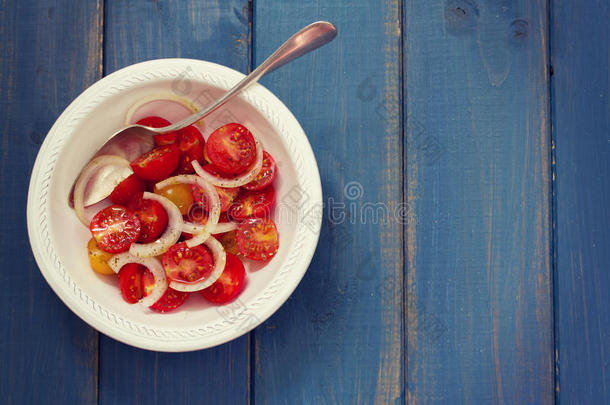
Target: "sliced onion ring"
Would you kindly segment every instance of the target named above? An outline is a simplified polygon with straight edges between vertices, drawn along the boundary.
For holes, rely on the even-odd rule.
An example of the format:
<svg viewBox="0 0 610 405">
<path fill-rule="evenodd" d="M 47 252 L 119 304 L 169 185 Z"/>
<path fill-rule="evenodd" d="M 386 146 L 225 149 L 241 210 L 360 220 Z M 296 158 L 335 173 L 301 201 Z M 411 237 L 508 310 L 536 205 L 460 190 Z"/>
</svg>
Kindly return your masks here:
<svg viewBox="0 0 610 405">
<path fill-rule="evenodd" d="M 183 221 L 182 229 L 183 231 L 185 226 L 194 232 L 193 237 L 185 241 L 189 248 L 199 245 L 205 241 L 211 234 L 218 223 L 220 212 L 220 201 L 217 190 L 209 183 L 201 177 L 194 175 L 179 175 L 171 177 L 156 184 L 156 188 L 160 189 L 175 184 L 189 184 L 199 186 L 207 195 L 212 207 L 209 212 L 206 224 L 200 225 Z"/>
<path fill-rule="evenodd" d="M 181 119 L 185 118 L 191 114 L 203 109 L 200 105 L 186 98 L 178 96 L 170 92 L 164 92 L 148 96 L 145 97 L 139 100 L 130 107 L 126 114 L 124 123 L 126 127 L 135 123 L 134 116 L 143 107 L 147 104 L 155 102 L 159 103 L 164 101 L 177 103 L 190 112 L 190 114 L 184 115 Z M 200 127 L 203 120 L 201 120 L 194 124 Z M 177 117 L 166 117 L 170 120 Z"/>
<path fill-rule="evenodd" d="M 221 243 L 212 236 L 209 236 L 204 243 L 211 251 L 214 259 L 214 268 L 209 277 L 201 281 L 193 283 L 184 283 L 173 281 L 170 282 L 170 287 L 178 291 L 187 292 L 199 291 L 204 289 L 216 282 L 224 270 L 226 262 L 226 252 Z"/>
<path fill-rule="evenodd" d="M 168 215 L 168 224 L 163 234 L 155 241 L 145 244 L 141 244 L 135 243 L 130 246 L 129 253 L 134 256 L 141 257 L 157 256 L 166 252 L 171 246 L 177 242 L 181 235 L 183 224 L 182 216 L 177 206 L 167 198 L 160 195 L 148 192 L 143 192 L 143 198 L 158 201 L 164 208 Z"/>
<path fill-rule="evenodd" d="M 213 234 L 218 234 L 232 231 L 238 228 L 238 223 L 234 222 L 229 222 L 221 223 L 219 222 L 216 226 L 211 232 Z M 203 231 L 204 225 L 202 225 L 185 222 L 182 229 L 185 233 L 195 234 L 199 233 Z"/>
<path fill-rule="evenodd" d="M 228 222 L 226 223 L 218 223 L 212 233 L 214 234 L 218 234 L 232 231 L 237 229 L 239 224 L 235 222 Z"/>
<path fill-rule="evenodd" d="M 248 183 L 258 175 L 262 167 L 263 159 L 263 148 L 259 140 L 253 136 L 256 144 L 256 158 L 250 169 L 244 174 L 238 177 L 231 179 L 224 179 L 213 175 L 204 170 L 200 164 L 195 160 L 192 161 L 192 165 L 197 175 L 203 178 L 210 183 L 218 187 L 231 188 L 239 187 Z"/>
<path fill-rule="evenodd" d="M 153 274 L 155 282 L 153 290 L 146 296 L 142 298 L 139 302 L 142 306 L 149 307 L 156 303 L 161 298 L 168 288 L 168 284 L 165 272 L 159 259 L 152 257 L 136 257 L 127 252 L 113 256 L 108 263 L 117 275 L 123 266 L 130 263 L 136 263 L 144 266 Z"/>
<path fill-rule="evenodd" d="M 74 201 L 74 209 L 77 216 L 84 225 L 88 227 L 90 221 L 87 220 L 84 214 L 84 203 L 86 187 L 90 180 L 103 165 L 114 165 L 122 167 L 130 168 L 130 162 L 123 158 L 118 156 L 108 155 L 102 155 L 93 159 L 84 167 L 75 184 L 73 197 Z"/>
</svg>

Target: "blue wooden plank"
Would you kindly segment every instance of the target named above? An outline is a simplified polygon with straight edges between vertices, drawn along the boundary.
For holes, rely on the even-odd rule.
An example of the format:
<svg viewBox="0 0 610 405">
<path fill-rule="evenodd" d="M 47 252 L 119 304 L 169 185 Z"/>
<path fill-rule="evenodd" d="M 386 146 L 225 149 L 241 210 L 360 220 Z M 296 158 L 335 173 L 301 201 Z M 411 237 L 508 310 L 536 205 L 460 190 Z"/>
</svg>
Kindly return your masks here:
<svg viewBox="0 0 610 405">
<path fill-rule="evenodd" d="M 221 2 L 209 0 L 200 1 L 194 0 L 183 1 L 171 0 L 125 2 L 114 0 L 107 0 L 105 4 L 104 73 L 107 74 L 128 65 L 146 60 L 163 57 L 177 57 L 201 59 L 221 64 L 246 73 L 249 67 L 250 43 L 250 7 L 247 0 L 230 0 Z"/>
<path fill-rule="evenodd" d="M 608 314 L 610 294 L 610 214 L 608 209 L 610 198 L 610 88 L 609 77 L 610 7 L 607 1 L 600 0 L 584 2 L 557 0 L 552 2 L 552 63 L 554 70 L 552 81 L 553 138 L 555 147 L 555 325 L 557 356 L 557 399 L 560 404 L 610 404 L 610 318 Z"/>
<path fill-rule="evenodd" d="M 109 0 L 105 4 L 104 69 L 108 73 L 127 65 L 149 59 L 164 57 L 184 57 L 208 60 L 226 65 L 246 73 L 249 67 L 249 7 L 246 1 L 150 1 L 129 2 Z M 203 351 L 180 354 L 155 353 L 132 348 L 105 337 L 101 338 L 100 367 L 100 404 L 127 403 L 166 404 L 175 403 L 244 404 L 249 402 L 249 337 L 245 336 L 223 346 Z"/>
<path fill-rule="evenodd" d="M 407 226 L 407 396 L 410 403 L 522 403 L 553 404 L 553 357 L 551 279 L 550 150 L 547 1 L 406 0 L 404 4 L 404 71 L 406 170 L 407 198 L 415 217 Z"/>
<path fill-rule="evenodd" d="M 402 223 L 394 215 L 401 210 L 405 216 L 408 210 L 399 204 L 402 199 L 400 108 L 400 9 L 398 1 L 353 1 L 321 0 L 301 2 L 288 2 L 276 0 L 257 0 L 254 4 L 253 40 L 255 62 L 260 63 L 286 38 L 303 26 L 321 18 L 337 24 L 339 34 L 333 43 L 275 72 L 262 80 L 293 112 L 302 125 L 312 145 L 319 166 L 326 206 L 319 245 L 306 275 L 290 300 L 269 320 L 255 331 L 256 357 L 254 380 L 254 403 L 259 404 L 346 404 L 399 403 L 403 401 L 402 347 Z"/>
<path fill-rule="evenodd" d="M 3 1 L 0 10 L 0 117 L 2 123 L 0 169 L 0 213 L 0 282 L 4 289 L 0 296 L 0 397 L 3 404 L 32 404 L 37 403 L 92 404 L 97 402 L 97 382 L 98 342 L 97 333 L 74 315 L 56 296 L 43 279 L 32 256 L 26 231 L 26 197 L 31 169 L 41 143 L 52 124 L 67 104 L 90 84 L 101 77 L 100 59 L 101 11 L 100 2 L 44 1 L 10 1 Z"/>
</svg>

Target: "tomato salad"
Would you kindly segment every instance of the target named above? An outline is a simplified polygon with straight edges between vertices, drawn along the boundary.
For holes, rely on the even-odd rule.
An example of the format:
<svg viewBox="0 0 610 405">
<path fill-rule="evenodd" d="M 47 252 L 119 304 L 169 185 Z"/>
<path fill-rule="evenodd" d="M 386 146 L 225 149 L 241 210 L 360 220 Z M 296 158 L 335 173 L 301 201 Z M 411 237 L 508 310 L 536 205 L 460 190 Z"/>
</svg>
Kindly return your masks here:
<svg viewBox="0 0 610 405">
<path fill-rule="evenodd" d="M 118 156 L 99 155 L 85 167 L 75 186 L 74 200 L 76 215 L 89 227 L 92 237 L 86 246 L 91 267 L 95 272 L 106 275 L 118 274 L 118 285 L 122 298 L 129 303 L 139 303 L 159 312 L 167 312 L 180 307 L 191 294 L 198 293 L 211 303 L 224 304 L 232 301 L 244 291 L 247 276 L 244 261 L 249 260 L 267 262 L 275 256 L 279 248 L 279 232 L 270 215 L 275 203 L 274 180 L 277 174 L 277 166 L 273 158 L 247 128 L 235 122 L 218 128 L 205 140 L 198 128 L 193 125 L 172 133 L 154 136 L 154 148 L 130 162 Z M 96 213 L 90 222 L 84 216 L 83 194 L 87 183 L 97 168 L 107 164 L 129 167 L 132 173 L 118 184 L 108 197 L 112 204 Z M 141 119 L 136 123 L 153 127 L 167 126 L 171 122 L 158 116 L 150 116 Z"/>
</svg>

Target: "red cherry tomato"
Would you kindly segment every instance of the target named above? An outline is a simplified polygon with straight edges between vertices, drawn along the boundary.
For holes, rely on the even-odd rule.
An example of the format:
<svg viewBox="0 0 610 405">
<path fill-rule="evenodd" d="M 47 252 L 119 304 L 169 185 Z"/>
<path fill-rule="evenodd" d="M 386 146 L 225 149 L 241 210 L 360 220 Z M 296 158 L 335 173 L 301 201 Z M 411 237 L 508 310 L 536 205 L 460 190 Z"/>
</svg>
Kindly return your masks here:
<svg viewBox="0 0 610 405">
<path fill-rule="evenodd" d="M 208 220 L 208 212 L 202 206 L 197 204 L 193 204 L 187 214 L 183 216 L 184 221 L 190 222 L 202 225 L 206 224 Z"/>
<path fill-rule="evenodd" d="M 90 230 L 98 245 L 102 250 L 112 253 L 120 253 L 128 250 L 131 244 L 137 241 L 141 230 L 141 224 L 137 215 L 123 206 L 116 205 L 112 205 L 98 212 L 93 218 L 90 224 Z"/>
<path fill-rule="evenodd" d="M 275 224 L 270 218 L 257 218 L 247 220 L 241 223 L 236 231 L 236 243 L 239 253 L 248 258 L 253 260 L 264 261 L 273 257 L 277 252 L 279 248 L 279 235 Z"/>
<path fill-rule="evenodd" d="M 111 201 L 115 204 L 123 205 L 127 205 L 129 201 L 136 197 L 140 195 L 145 191 L 146 187 L 146 182 L 139 178 L 134 174 L 132 174 L 117 185 L 113 191 L 109 196 L 110 201 Z"/>
<path fill-rule="evenodd" d="M 180 155 L 179 148 L 174 144 L 165 145 L 157 147 L 139 157 L 131 163 L 131 167 L 136 175 L 146 180 L 160 181 L 166 178 L 175 170 L 178 165 Z"/>
<path fill-rule="evenodd" d="M 141 119 L 135 123 L 146 126 L 154 128 L 160 128 L 165 127 L 172 124 L 171 122 L 163 118 L 156 116 L 150 116 Z M 160 146 L 175 143 L 177 136 L 176 132 L 172 132 L 164 134 L 154 136 L 154 141 L 156 146 Z"/>
<path fill-rule="evenodd" d="M 223 173 L 216 167 L 211 163 L 209 163 L 204 166 L 202 166 L 202 169 L 215 176 L 224 179 L 231 180 L 237 177 L 236 175 L 228 175 L 224 173 Z"/>
<path fill-rule="evenodd" d="M 131 201 L 128 207 L 131 210 L 138 216 L 141 224 L 141 232 L 137 242 L 144 243 L 149 243 L 158 239 L 164 231 L 168 222 L 168 216 L 166 211 L 160 203 L 154 200 L 139 197 Z"/>
<path fill-rule="evenodd" d="M 211 164 L 211 162 L 207 154 L 207 150 L 208 149 L 204 148 L 204 160 L 207 164 Z"/>
<path fill-rule="evenodd" d="M 187 174 L 194 173 L 194 169 L 192 165 L 192 161 L 197 161 L 201 164 L 203 162 L 205 141 L 200 131 L 195 126 L 188 126 L 178 132 L 177 143 L 180 150 L 180 160 L 177 171 L 178 174 Z"/>
<path fill-rule="evenodd" d="M 236 220 L 241 220 L 252 217 L 263 217 L 267 216 L 273 207 L 275 199 L 275 193 L 273 187 L 269 187 L 265 189 L 257 191 L 242 191 L 229 209 L 228 212 L 229 216 Z"/>
<path fill-rule="evenodd" d="M 247 190 L 254 191 L 262 189 L 266 187 L 272 183 L 276 176 L 277 168 L 276 162 L 270 154 L 265 151 L 263 153 L 263 160 L 261 170 L 257 176 L 251 181 L 242 187 Z"/>
<path fill-rule="evenodd" d="M 243 173 L 251 166 L 255 159 L 256 155 L 256 144 L 250 131 L 241 124 L 231 123 L 223 126 L 215 130 L 208 138 L 205 149 L 210 160 L 220 172 L 229 175 L 233 175 Z"/>
<path fill-rule="evenodd" d="M 206 224 L 208 220 L 208 212 L 203 206 L 199 205 L 193 205 L 190 210 L 188 214 L 183 216 L 183 219 L 186 221 L 191 222 L 202 225 Z M 219 223 L 225 223 L 230 222 L 227 213 L 221 213 L 219 217 Z"/>
<path fill-rule="evenodd" d="M 239 258 L 231 253 L 226 253 L 226 265 L 219 279 L 209 287 L 201 291 L 204 298 L 211 302 L 218 304 L 224 304 L 233 300 L 243 291 L 245 284 L 246 272 L 243 264 Z"/>
<path fill-rule="evenodd" d="M 150 271 L 144 266 L 134 263 L 130 263 L 123 266 L 119 272 L 118 277 L 118 283 L 121 294 L 124 300 L 129 303 L 135 303 L 145 296 L 148 295 L 155 286 L 154 277 Z"/>
<path fill-rule="evenodd" d="M 230 207 L 240 192 L 239 188 L 226 188 L 218 187 L 214 186 L 214 187 L 218 193 L 220 201 L 220 212 L 226 212 Z M 210 205 L 207 194 L 197 185 L 192 185 L 192 192 L 194 200 L 199 204 L 205 209 L 209 211 Z"/>
<path fill-rule="evenodd" d="M 206 278 L 211 274 L 214 265 L 213 256 L 205 246 L 201 245 L 191 248 L 187 247 L 185 242 L 174 244 L 163 256 L 162 261 L 167 277 L 174 281 L 184 283 L 190 283 L 197 282 Z"/>
<path fill-rule="evenodd" d="M 154 304 L 150 308 L 159 312 L 165 313 L 173 310 L 181 306 L 185 302 L 190 293 L 178 291 L 171 288 L 168 288 L 162 297 Z"/>
</svg>

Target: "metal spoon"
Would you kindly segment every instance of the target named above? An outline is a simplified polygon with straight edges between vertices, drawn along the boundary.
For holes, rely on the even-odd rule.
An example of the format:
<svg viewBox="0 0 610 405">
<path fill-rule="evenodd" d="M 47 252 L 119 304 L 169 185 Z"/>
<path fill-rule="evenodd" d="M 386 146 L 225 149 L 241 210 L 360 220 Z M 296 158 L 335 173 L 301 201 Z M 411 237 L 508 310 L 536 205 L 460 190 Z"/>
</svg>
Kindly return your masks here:
<svg viewBox="0 0 610 405">
<path fill-rule="evenodd" d="M 248 86 L 256 82 L 264 75 L 332 41 L 337 36 L 337 28 L 329 22 L 319 21 L 306 26 L 296 33 L 285 42 L 270 56 L 260 65 L 222 96 L 206 108 L 174 124 L 160 128 L 155 128 L 134 124 L 126 127 L 113 134 L 96 155 L 104 151 L 117 150 L 118 145 L 130 143 L 130 139 L 141 139 L 146 140 L 155 135 L 176 131 L 191 125 L 215 111 Z M 105 199 L 112 191 L 115 185 L 131 174 L 123 168 L 107 168 L 103 174 L 92 179 L 87 187 L 90 191 L 85 198 L 85 207 Z"/>
</svg>

